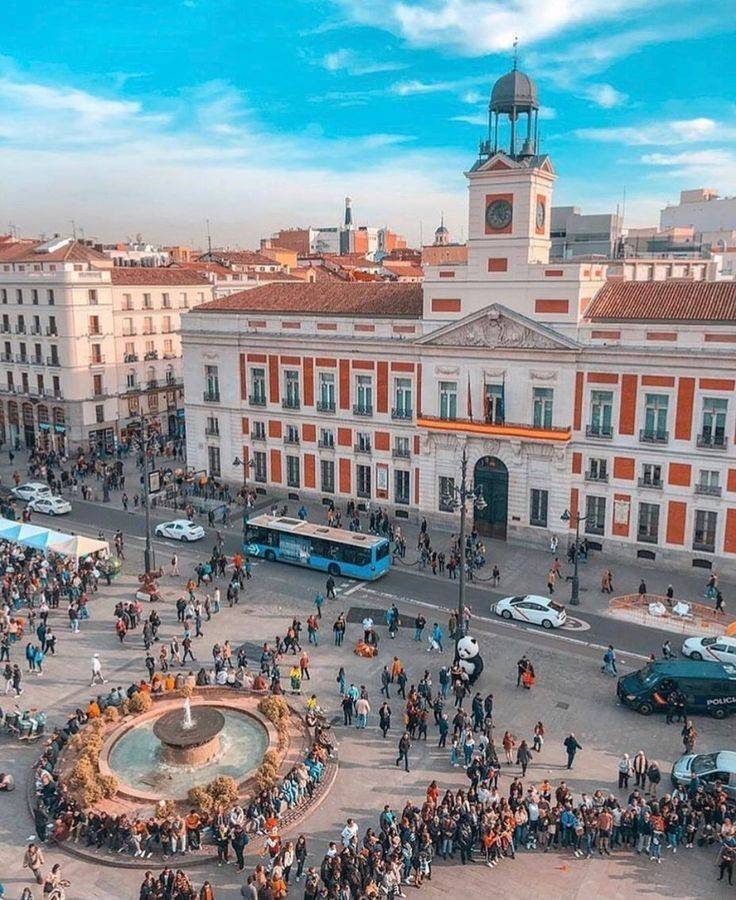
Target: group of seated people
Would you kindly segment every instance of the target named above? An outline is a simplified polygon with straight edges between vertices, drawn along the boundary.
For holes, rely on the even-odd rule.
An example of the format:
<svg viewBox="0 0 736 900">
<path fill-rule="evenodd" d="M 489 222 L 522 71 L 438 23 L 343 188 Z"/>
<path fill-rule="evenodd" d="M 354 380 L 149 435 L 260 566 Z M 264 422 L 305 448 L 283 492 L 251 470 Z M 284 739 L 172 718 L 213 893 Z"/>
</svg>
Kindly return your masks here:
<svg viewBox="0 0 736 900">
<path fill-rule="evenodd" d="M 71 841 L 111 852 L 126 853 L 139 858 L 148 858 L 157 853 L 167 856 L 199 849 L 207 843 L 217 844 L 226 833 L 229 841 L 237 829 L 253 833 L 264 833 L 277 825 L 284 813 L 312 796 L 316 785 L 322 779 L 329 749 L 318 738 L 303 760 L 292 768 L 279 784 L 254 796 L 246 806 L 237 805 L 228 810 L 222 808 L 210 814 L 191 809 L 187 815 L 169 814 L 165 808 L 157 808 L 151 816 L 115 815 L 102 810 L 84 810 L 69 793 L 65 785 L 57 779 L 56 765 L 61 751 L 72 733 L 82 724 L 85 714 L 79 709 L 64 729 L 56 729 L 35 769 L 35 819 L 39 840 Z"/>
<path fill-rule="evenodd" d="M 6 714 L 0 708 L 0 726 L 13 735 L 21 740 L 35 740 L 44 733 L 46 720 L 46 713 L 35 709 L 17 710 Z"/>
</svg>

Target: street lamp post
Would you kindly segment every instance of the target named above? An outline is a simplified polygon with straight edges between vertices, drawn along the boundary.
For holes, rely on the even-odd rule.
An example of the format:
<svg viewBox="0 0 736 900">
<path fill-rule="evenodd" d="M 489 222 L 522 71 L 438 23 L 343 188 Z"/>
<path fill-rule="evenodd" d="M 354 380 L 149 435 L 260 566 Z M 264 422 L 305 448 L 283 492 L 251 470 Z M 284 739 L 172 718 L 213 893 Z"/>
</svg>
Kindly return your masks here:
<svg viewBox="0 0 736 900">
<path fill-rule="evenodd" d="M 580 605 L 579 592 L 579 572 L 578 568 L 579 548 L 579 531 L 581 522 L 586 520 L 588 516 L 581 516 L 578 512 L 572 514 L 566 509 L 561 516 L 561 520 L 567 522 L 571 521 L 574 516 L 575 525 L 574 570 L 572 579 L 570 605 L 575 606 Z"/>
<path fill-rule="evenodd" d="M 148 450 L 153 438 L 147 419 L 141 414 L 140 419 L 140 434 L 134 438 L 142 453 L 143 467 L 143 496 L 145 515 L 145 530 L 144 567 L 146 573 L 155 571 L 155 552 L 153 546 L 150 511 L 149 478 Z"/>
<path fill-rule="evenodd" d="M 449 493 L 443 497 L 444 502 L 453 508 L 459 508 L 460 516 L 459 539 L 460 558 L 459 563 L 460 567 L 458 591 L 458 605 L 457 644 L 464 633 L 464 624 L 466 574 L 465 570 L 466 558 L 466 504 L 471 498 L 476 509 L 483 509 L 487 505 L 482 495 L 482 488 L 478 486 L 469 486 L 467 482 L 467 453 L 464 448 L 461 459 L 461 478 L 460 485 L 451 489 Z"/>
<path fill-rule="evenodd" d="M 249 459 L 246 465 L 240 458 L 236 456 L 232 464 L 235 467 L 244 467 L 243 480 L 243 484 L 244 494 L 247 487 L 247 469 L 255 469 L 255 463 L 253 459 Z M 248 516 L 247 498 L 244 496 L 243 529 L 243 542 L 245 543 L 246 539 Z"/>
</svg>

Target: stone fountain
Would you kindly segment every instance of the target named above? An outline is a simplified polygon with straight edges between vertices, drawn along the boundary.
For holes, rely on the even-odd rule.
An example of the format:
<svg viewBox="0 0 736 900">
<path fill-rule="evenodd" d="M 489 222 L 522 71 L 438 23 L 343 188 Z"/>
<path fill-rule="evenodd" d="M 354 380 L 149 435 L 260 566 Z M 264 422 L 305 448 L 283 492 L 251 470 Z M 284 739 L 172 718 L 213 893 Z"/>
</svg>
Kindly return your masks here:
<svg viewBox="0 0 736 900">
<path fill-rule="evenodd" d="M 214 706 L 199 706 L 193 715 L 189 696 L 184 699 L 183 718 L 181 710 L 174 710 L 158 718 L 153 726 L 153 732 L 161 743 L 163 759 L 168 764 L 191 767 L 204 765 L 217 757 L 221 751 L 220 734 L 225 724 L 225 716 Z"/>
</svg>

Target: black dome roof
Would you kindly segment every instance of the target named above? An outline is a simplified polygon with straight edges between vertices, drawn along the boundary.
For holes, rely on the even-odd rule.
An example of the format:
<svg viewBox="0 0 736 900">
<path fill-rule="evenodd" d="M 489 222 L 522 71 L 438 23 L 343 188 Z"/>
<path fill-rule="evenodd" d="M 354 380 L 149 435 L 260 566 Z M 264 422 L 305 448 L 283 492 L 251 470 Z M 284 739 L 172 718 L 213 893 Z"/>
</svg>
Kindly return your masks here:
<svg viewBox="0 0 736 900">
<path fill-rule="evenodd" d="M 513 69 L 501 77 L 494 85 L 491 94 L 490 107 L 492 111 L 502 113 L 510 113 L 515 107 L 517 111 L 539 108 L 536 86 L 530 77 L 517 69 Z"/>
</svg>

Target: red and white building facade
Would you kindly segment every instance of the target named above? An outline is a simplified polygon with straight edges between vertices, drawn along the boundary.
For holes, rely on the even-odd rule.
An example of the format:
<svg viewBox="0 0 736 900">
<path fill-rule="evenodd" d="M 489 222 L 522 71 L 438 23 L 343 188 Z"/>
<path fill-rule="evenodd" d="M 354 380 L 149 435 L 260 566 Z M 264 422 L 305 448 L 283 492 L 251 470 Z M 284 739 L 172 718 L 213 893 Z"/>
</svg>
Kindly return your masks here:
<svg viewBox="0 0 736 900">
<path fill-rule="evenodd" d="M 272 495 L 369 502 L 411 519 L 424 516 L 452 527 L 458 514 L 446 503 L 450 488 L 458 483 L 461 452 L 467 450 L 470 475 L 481 485 L 487 505 L 474 513 L 479 529 L 495 538 L 546 543 L 554 532 L 564 541 L 580 515 L 580 532 L 606 552 L 736 572 L 736 283 L 676 279 L 650 282 L 606 281 L 605 264 L 580 261 L 549 264 L 549 221 L 555 175 L 549 157 L 536 155 L 529 138 L 519 153 L 489 145 L 469 173 L 468 253 L 423 261 L 425 282 L 273 284 L 214 300 L 182 317 L 188 462 L 235 483 L 261 484 Z M 514 71 L 496 85 L 513 92 L 534 111 L 537 92 Z"/>
</svg>

